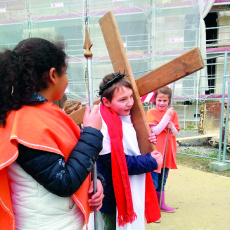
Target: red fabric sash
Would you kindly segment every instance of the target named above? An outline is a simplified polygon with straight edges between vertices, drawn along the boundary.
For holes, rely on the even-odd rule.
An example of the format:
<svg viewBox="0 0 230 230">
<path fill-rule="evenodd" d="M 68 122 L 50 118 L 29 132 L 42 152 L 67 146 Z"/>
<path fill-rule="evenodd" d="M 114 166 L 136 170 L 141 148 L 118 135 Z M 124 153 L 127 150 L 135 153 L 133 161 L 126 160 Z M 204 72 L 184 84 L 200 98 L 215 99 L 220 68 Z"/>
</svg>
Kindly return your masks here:
<svg viewBox="0 0 230 230">
<path fill-rule="evenodd" d="M 100 110 L 102 117 L 106 124 L 108 128 L 108 132 L 111 140 L 111 155 L 112 173 L 113 183 L 116 201 L 118 213 L 118 225 L 123 227 L 125 223 L 132 223 L 137 217 L 133 207 L 132 195 L 129 178 L 127 166 L 122 139 L 123 139 L 122 122 L 117 113 L 103 105 L 101 105 Z M 154 222 L 159 219 L 161 215 L 155 190 L 152 179 L 150 173 L 146 173 L 146 184 L 145 207 L 145 214 L 147 222 L 148 223 Z"/>
</svg>

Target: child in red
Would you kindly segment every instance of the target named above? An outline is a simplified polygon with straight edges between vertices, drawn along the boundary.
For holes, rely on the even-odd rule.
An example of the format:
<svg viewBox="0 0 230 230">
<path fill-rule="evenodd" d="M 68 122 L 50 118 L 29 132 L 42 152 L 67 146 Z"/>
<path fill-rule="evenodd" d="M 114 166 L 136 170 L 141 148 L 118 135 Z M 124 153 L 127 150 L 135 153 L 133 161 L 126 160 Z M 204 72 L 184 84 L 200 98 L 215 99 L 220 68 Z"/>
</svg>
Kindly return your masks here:
<svg viewBox="0 0 230 230">
<path fill-rule="evenodd" d="M 162 163 L 162 158 L 160 152 L 154 151 L 145 155 L 141 155 L 138 145 L 136 132 L 131 121 L 131 117 L 130 112 L 134 102 L 132 86 L 126 78 L 125 74 L 116 73 L 114 74 L 109 74 L 103 78 L 100 87 L 99 95 L 101 96 L 101 102 L 100 109 L 102 120 L 103 148 L 99 155 L 97 162 L 97 171 L 104 177 L 106 184 L 104 192 L 105 196 L 103 200 L 103 205 L 100 211 L 104 222 L 104 230 L 145 230 L 145 220 L 149 223 L 154 222 L 160 218 L 160 212 L 150 172 L 156 169 Z"/>
<path fill-rule="evenodd" d="M 177 145 L 176 142 L 176 135 L 180 128 L 177 115 L 173 108 L 169 108 L 171 101 L 172 90 L 166 86 L 161 88 L 156 91 L 153 100 L 153 104 L 157 107 L 154 109 L 152 109 L 147 112 L 146 115 L 149 125 L 153 134 L 150 135 L 150 141 L 152 140 L 152 136 L 157 136 L 157 142 L 156 147 L 158 151 L 162 153 L 164 160 L 164 156 L 166 145 L 166 141 L 168 141 L 167 146 L 167 150 L 165 166 L 165 170 L 163 184 L 161 205 L 160 210 L 167 212 L 174 212 L 176 209 L 169 207 L 165 204 L 165 193 L 164 189 L 169 170 L 170 169 L 177 169 L 176 162 Z M 157 194 L 159 201 L 160 196 L 162 176 L 162 172 L 163 162 L 162 165 L 158 167 L 158 169 L 151 173 L 154 184 Z M 167 129 L 169 129 L 169 134 L 167 140 Z"/>
<path fill-rule="evenodd" d="M 19 229 L 80 230 L 88 220 L 91 206 L 96 206 L 98 211 L 102 205 L 103 193 L 102 183 L 98 180 L 96 193 L 90 196 L 93 192 L 90 172 L 102 148 L 101 119 L 98 106 L 94 106 L 91 111 L 87 106 L 83 121 L 84 129 L 80 131 L 79 127 L 74 122 L 63 110 L 53 103 L 54 100 L 58 101 L 62 98 L 68 84 L 66 56 L 63 44 L 55 44 L 40 38 L 30 38 L 20 42 L 13 50 L 6 50 L 0 53 L 0 162 L 0 228 L 6 230 Z"/>
</svg>

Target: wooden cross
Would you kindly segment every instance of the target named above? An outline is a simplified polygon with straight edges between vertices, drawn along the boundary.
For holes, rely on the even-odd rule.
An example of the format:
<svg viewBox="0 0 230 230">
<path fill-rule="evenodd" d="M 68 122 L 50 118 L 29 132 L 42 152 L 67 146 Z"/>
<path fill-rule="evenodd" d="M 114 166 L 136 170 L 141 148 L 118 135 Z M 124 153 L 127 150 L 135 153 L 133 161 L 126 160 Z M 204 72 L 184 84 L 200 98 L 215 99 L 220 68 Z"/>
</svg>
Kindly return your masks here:
<svg viewBox="0 0 230 230">
<path fill-rule="evenodd" d="M 104 38 L 109 54 L 114 70 L 114 72 L 125 71 L 129 75 L 129 79 L 132 85 L 134 94 L 134 104 L 131 111 L 132 120 L 137 134 L 137 138 L 141 154 L 146 154 L 155 150 L 155 145 L 151 144 L 148 140 L 148 138 L 151 132 L 147 121 L 145 115 L 144 109 L 141 102 L 140 97 L 157 89 L 171 83 L 197 71 L 205 67 L 200 53 L 199 48 L 195 48 L 188 52 L 178 57 L 158 68 L 148 73 L 136 80 L 134 79 L 133 75 L 127 56 L 119 30 L 114 16 L 112 12 L 110 11 L 102 17 L 99 21 Z M 77 111 L 71 115 L 72 119 L 78 124 L 82 123 L 83 116 L 84 112 L 84 108 L 78 111 Z M 101 100 L 97 100 L 94 104 L 99 104 Z"/>
</svg>

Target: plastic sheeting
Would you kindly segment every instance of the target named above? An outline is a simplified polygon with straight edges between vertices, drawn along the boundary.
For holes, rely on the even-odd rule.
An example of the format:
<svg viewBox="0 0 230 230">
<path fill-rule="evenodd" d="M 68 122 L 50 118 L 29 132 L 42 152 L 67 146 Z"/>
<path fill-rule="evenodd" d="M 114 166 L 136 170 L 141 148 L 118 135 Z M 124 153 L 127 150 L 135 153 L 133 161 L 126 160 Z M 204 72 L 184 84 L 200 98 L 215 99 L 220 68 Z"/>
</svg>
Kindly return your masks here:
<svg viewBox="0 0 230 230">
<path fill-rule="evenodd" d="M 86 62 L 83 47 L 84 42 L 86 11 L 88 18 L 88 23 L 89 31 L 93 46 L 91 50 L 93 54 L 92 71 L 94 86 L 94 97 L 97 97 L 98 86 L 102 78 L 113 70 L 99 25 L 98 20 L 107 12 L 111 10 L 114 12 L 129 60 L 135 78 L 138 78 L 150 71 L 156 68 L 189 50 L 199 45 L 200 37 L 200 5 L 198 0 L 98 0 L 89 0 L 85 1 L 79 0 L 53 0 L 49 1 L 43 0 L 9 0 L 0 2 L 0 49 L 7 47 L 12 48 L 21 40 L 30 37 L 42 37 L 48 39 L 60 39 L 65 41 L 66 45 L 66 51 L 69 56 L 69 66 L 67 72 L 69 79 L 69 85 L 67 89 L 67 94 L 68 98 L 79 98 L 82 102 L 87 101 L 87 89 L 85 76 L 86 68 Z M 180 80 L 176 83 L 177 95 L 187 98 L 195 98 L 198 93 L 199 77 L 197 73 Z M 206 4 L 208 0 L 203 0 Z"/>
</svg>

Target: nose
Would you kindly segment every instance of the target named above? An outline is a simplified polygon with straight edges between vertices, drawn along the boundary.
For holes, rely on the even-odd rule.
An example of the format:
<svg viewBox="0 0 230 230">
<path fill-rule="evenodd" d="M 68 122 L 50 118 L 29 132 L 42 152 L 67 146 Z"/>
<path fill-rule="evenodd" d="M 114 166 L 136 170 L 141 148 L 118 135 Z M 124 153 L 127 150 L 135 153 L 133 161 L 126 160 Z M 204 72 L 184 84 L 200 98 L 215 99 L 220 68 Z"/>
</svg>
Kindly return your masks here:
<svg viewBox="0 0 230 230">
<path fill-rule="evenodd" d="M 132 106 L 134 102 L 133 98 L 129 98 L 128 103 L 127 101 L 127 106 L 131 107 Z"/>
</svg>

